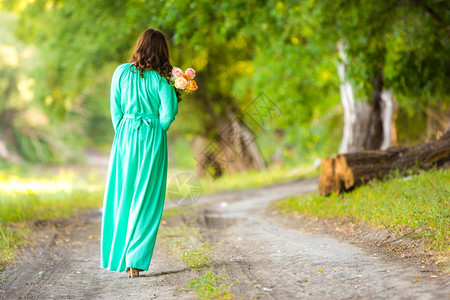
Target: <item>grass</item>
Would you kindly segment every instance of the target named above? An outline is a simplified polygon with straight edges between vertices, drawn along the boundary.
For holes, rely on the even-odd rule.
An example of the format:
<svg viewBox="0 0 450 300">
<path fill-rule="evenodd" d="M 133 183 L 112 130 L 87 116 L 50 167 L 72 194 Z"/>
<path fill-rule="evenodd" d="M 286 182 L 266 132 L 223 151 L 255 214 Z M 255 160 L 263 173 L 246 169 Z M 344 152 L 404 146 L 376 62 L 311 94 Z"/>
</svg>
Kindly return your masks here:
<svg viewBox="0 0 450 300">
<path fill-rule="evenodd" d="M 227 282 L 231 282 L 230 278 L 226 276 L 218 274 L 214 274 L 213 270 L 210 269 L 203 274 L 203 275 L 199 277 L 195 277 L 190 280 L 188 286 L 193 289 L 196 293 L 199 299 L 232 299 L 232 296 L 230 286 Z"/>
<path fill-rule="evenodd" d="M 42 177 L 26 177 L 23 173 L 20 177 L 13 175 L 17 170 L 12 169 L 8 169 L 0 171 L 0 271 L 10 261 L 14 259 L 17 250 L 27 242 L 31 231 L 26 222 L 31 220 L 44 219 L 65 218 L 73 216 L 76 212 L 101 206 L 103 191 L 102 186 L 89 184 L 88 181 L 84 181 L 77 179 L 74 173 L 61 170 L 59 174 L 48 176 L 47 174 Z"/>
<path fill-rule="evenodd" d="M 182 251 L 181 260 L 187 265 L 197 269 L 205 266 L 212 261 L 211 260 L 210 253 L 212 249 L 212 245 L 208 242 L 204 242 L 194 249 L 190 250 L 186 249 Z"/>
<path fill-rule="evenodd" d="M 22 194 L 10 195 L 1 195 L 0 204 L 0 217 L 1 223 L 24 221 L 39 219 L 65 218 L 73 216 L 75 212 L 101 206 L 103 191 L 88 192 L 90 191 L 82 189 L 77 189 L 69 192 L 61 191 L 52 193 L 48 192 L 43 193 L 27 192 Z"/>
<path fill-rule="evenodd" d="M 0 271 L 4 269 L 8 262 L 14 259 L 16 254 L 19 247 L 27 243 L 30 232 L 30 228 L 24 224 L 18 224 L 13 227 L 2 225 L 0 225 Z"/>
<path fill-rule="evenodd" d="M 211 260 L 210 254 L 213 249 L 213 245 L 208 242 L 200 242 L 201 236 L 200 236 L 198 227 L 183 225 L 171 227 L 161 227 L 159 235 L 161 237 L 169 255 L 175 256 L 176 258 L 184 263 L 192 269 L 200 269 L 213 263 Z"/>
<path fill-rule="evenodd" d="M 53 171 L 43 168 L 37 169 L 30 165 L 0 165 L 0 268 L 13 259 L 16 252 L 28 239 L 28 235 L 31 231 L 26 222 L 38 219 L 44 219 L 65 218 L 73 216 L 76 212 L 101 206 L 103 193 L 103 182 L 99 184 L 99 178 L 90 175 L 85 178 L 81 178 L 73 172 L 62 169 L 59 174 L 54 175 Z M 318 175 L 314 173 L 303 173 L 296 169 L 276 166 L 260 172 L 256 171 L 242 172 L 230 175 L 226 175 L 214 181 L 209 177 L 200 179 L 204 194 L 210 194 L 215 192 L 231 190 L 238 190 L 291 180 L 303 177 Z M 207 252 L 211 245 L 205 244 L 197 249 L 184 249 L 183 260 L 189 264 L 195 266 L 201 265 L 200 261 L 204 260 L 208 257 Z M 163 212 L 163 221 L 172 216 L 188 213 L 186 208 L 175 207 Z M 168 170 L 172 174 L 178 174 L 177 170 Z"/>
<path fill-rule="evenodd" d="M 158 238 L 161 238 L 168 254 L 174 256 L 176 260 L 182 261 L 186 265 L 191 268 L 191 271 L 195 270 L 204 273 L 200 276 L 191 278 L 188 283 L 187 288 L 183 290 L 187 292 L 193 290 L 196 294 L 198 299 L 232 299 L 231 289 L 232 281 L 228 276 L 214 273 L 212 268 L 215 263 L 211 258 L 211 254 L 216 247 L 209 242 L 203 242 L 198 226 L 194 224 L 184 224 L 176 226 L 165 226 L 166 222 L 165 219 L 160 228 Z M 175 216 L 177 211 L 183 213 L 183 210 L 173 209 L 166 215 Z"/>
<path fill-rule="evenodd" d="M 263 170 L 251 170 L 239 172 L 231 174 L 224 174 L 221 178 L 215 179 L 208 175 L 199 179 L 199 183 L 202 189 L 202 194 L 211 194 L 219 192 L 241 190 L 279 183 L 285 182 L 296 179 L 316 177 L 320 175 L 319 170 L 313 168 L 308 166 L 297 168 L 275 165 Z M 175 169 L 170 169 L 168 175 L 168 189 L 176 190 L 176 183 L 171 181 L 177 174 L 187 172 Z"/>
<path fill-rule="evenodd" d="M 61 218 L 73 216 L 74 212 L 95 207 L 99 207 L 102 203 L 103 189 L 102 185 L 98 185 L 92 184 L 87 181 L 79 179 L 75 173 L 61 170 L 59 174 L 51 177 L 29 177 L 25 178 L 12 175 L 8 175 L 4 172 L 0 172 L 0 224 L 6 224 L 4 223 L 42 219 Z"/>
<path fill-rule="evenodd" d="M 162 221 L 163 223 L 168 219 L 175 216 L 191 216 L 196 214 L 195 210 L 191 209 L 191 207 L 180 207 L 176 206 L 176 207 L 169 208 L 164 210 L 162 216 Z"/>
<path fill-rule="evenodd" d="M 430 172 L 420 172 L 416 175 L 405 178 L 398 175 L 394 175 L 384 181 L 375 181 L 370 184 L 356 189 L 349 193 L 324 197 L 314 194 L 302 197 L 292 197 L 276 203 L 276 207 L 283 212 L 296 212 L 303 215 L 327 218 L 351 219 L 355 222 L 364 222 L 379 228 L 386 228 L 394 232 L 399 236 L 404 235 L 423 241 L 426 249 L 433 250 L 444 256 L 448 256 L 450 249 L 448 237 L 450 236 L 450 206 L 449 202 L 450 188 L 450 170 L 437 170 Z"/>
</svg>

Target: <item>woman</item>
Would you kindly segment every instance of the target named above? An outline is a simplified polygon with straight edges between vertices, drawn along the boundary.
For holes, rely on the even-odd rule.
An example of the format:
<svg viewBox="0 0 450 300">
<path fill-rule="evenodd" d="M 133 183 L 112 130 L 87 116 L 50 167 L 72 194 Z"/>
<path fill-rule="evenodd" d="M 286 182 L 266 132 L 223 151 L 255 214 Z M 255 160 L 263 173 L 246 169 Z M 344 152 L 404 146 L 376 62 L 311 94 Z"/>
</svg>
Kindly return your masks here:
<svg viewBox="0 0 450 300">
<path fill-rule="evenodd" d="M 115 133 L 110 156 L 103 208 L 101 247 L 101 267 L 114 271 L 127 271 L 128 277 L 139 277 L 139 271 L 148 270 L 153 251 L 164 204 L 167 172 L 167 132 L 178 111 L 178 104 L 174 87 L 169 84 L 172 68 L 170 63 L 167 43 L 162 33 L 154 29 L 148 29 L 138 38 L 130 63 L 119 65 L 113 74 L 110 99 L 112 121 Z"/>
</svg>

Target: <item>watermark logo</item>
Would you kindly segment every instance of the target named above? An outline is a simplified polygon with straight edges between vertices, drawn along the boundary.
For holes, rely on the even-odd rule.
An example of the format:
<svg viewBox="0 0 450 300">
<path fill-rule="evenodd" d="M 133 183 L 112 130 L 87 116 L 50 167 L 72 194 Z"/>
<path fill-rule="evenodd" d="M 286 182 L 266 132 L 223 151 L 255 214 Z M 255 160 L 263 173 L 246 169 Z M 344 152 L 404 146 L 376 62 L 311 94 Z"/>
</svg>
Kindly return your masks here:
<svg viewBox="0 0 450 300">
<path fill-rule="evenodd" d="M 199 166 L 214 179 L 218 178 L 222 175 L 224 170 L 227 170 L 234 161 L 233 157 L 244 155 L 246 151 L 253 152 L 249 147 L 255 146 L 255 139 L 260 132 L 266 133 L 269 129 L 270 121 L 282 115 L 282 110 L 277 105 L 265 92 L 261 92 L 246 106 L 242 110 L 242 116 L 233 118 L 224 129 L 219 134 L 216 140 L 209 143 L 201 152 L 198 159 L 196 159 Z"/>
<path fill-rule="evenodd" d="M 199 180 L 196 176 L 191 173 L 187 172 L 183 172 L 178 174 L 171 179 L 168 185 L 167 192 L 168 197 L 175 205 L 183 207 L 188 207 L 194 205 L 199 199 L 202 193 L 202 189 L 201 184 Z"/>
<path fill-rule="evenodd" d="M 245 155 L 245 151 L 253 151 L 249 147 L 254 146 L 257 135 L 262 132 L 265 133 L 269 130 L 270 121 L 281 116 L 282 112 L 275 102 L 265 92 L 261 92 L 246 106 L 242 110 L 241 117 L 237 116 L 228 123 L 220 132 L 216 140 L 208 143 L 199 154 L 196 164 L 215 180 L 221 176 L 225 170 L 229 168 L 231 164 L 235 163 L 235 159 L 241 155 Z M 183 207 L 188 207 L 197 203 L 202 193 L 202 188 L 199 180 L 194 174 L 187 172 L 176 174 L 170 181 L 167 188 L 167 196 L 175 205 Z"/>
<path fill-rule="evenodd" d="M 249 123 L 253 123 L 253 127 L 258 128 L 264 132 L 268 131 L 268 122 L 282 115 L 282 111 L 278 105 L 264 92 L 260 92 L 246 107 L 243 108 L 243 113 L 248 117 Z"/>
</svg>

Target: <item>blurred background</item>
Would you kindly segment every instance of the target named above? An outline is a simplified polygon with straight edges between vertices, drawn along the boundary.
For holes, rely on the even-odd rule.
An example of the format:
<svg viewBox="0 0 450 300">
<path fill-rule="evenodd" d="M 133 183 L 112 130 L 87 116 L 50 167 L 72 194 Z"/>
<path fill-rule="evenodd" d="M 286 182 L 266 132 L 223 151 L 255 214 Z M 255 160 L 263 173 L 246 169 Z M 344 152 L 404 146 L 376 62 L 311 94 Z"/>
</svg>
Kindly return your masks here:
<svg viewBox="0 0 450 300">
<path fill-rule="evenodd" d="M 450 117 L 450 6 L 447 1 L 431 0 L 344 1 L 340 0 L 271 1 L 185 1 L 99 0 L 95 1 L 43 0 L 2 0 L 0 4 L 0 172 L 2 194 L 23 192 L 36 193 L 41 189 L 59 191 L 79 185 L 90 191 L 97 190 L 96 206 L 100 202 L 109 152 L 114 134 L 110 118 L 109 95 L 111 76 L 116 66 L 129 60 L 135 42 L 141 32 L 150 27 L 160 29 L 169 40 L 172 65 L 185 69 L 192 66 L 197 72 L 198 91 L 185 97 L 179 106 L 179 113 L 169 132 L 169 179 L 180 172 L 191 172 L 201 179 L 205 192 L 242 188 L 318 174 L 317 167 L 321 158 L 362 149 L 384 149 L 393 145 L 411 145 L 436 139 L 448 128 Z"/>
</svg>

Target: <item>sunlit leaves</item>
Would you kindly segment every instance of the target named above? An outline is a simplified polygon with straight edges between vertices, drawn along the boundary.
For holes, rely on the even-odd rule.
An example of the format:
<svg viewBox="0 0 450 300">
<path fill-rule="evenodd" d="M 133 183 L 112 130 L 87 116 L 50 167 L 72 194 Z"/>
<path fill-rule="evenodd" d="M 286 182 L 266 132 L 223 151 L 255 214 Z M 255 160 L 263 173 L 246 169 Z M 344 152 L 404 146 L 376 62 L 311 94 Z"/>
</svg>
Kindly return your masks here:
<svg viewBox="0 0 450 300">
<path fill-rule="evenodd" d="M 393 88 L 395 94 L 399 93 L 414 97 L 420 95 L 427 99 L 438 97 L 443 94 L 449 94 L 448 86 L 442 83 L 448 80 L 449 75 L 444 66 L 449 65 L 450 59 L 447 54 L 450 49 L 450 42 L 447 29 L 450 19 L 448 8 L 443 1 L 375 1 L 323 1 L 318 1 L 315 9 L 319 10 L 322 17 L 322 23 L 321 30 L 333 39 L 345 39 L 349 44 L 348 51 L 350 58 L 349 76 L 355 81 L 364 82 L 366 90 L 366 98 L 370 97 L 371 90 L 370 81 L 377 69 L 382 65 L 386 88 Z M 446 25 L 435 21 L 434 14 L 438 15 Z"/>
<path fill-rule="evenodd" d="M 98 123 L 108 127 L 108 87 L 114 66 L 128 60 L 135 40 L 146 27 L 160 28 L 169 39 L 173 64 L 182 68 L 192 67 L 197 70 L 200 87 L 178 119 L 187 125 L 173 128 L 203 134 L 210 130 L 215 119 L 211 112 L 223 117 L 246 106 L 262 91 L 269 95 L 283 112 L 282 117 L 270 121 L 269 130 L 287 128 L 283 143 L 298 143 L 300 148 L 317 147 L 317 140 L 336 140 L 323 138 L 330 132 L 336 133 L 339 123 L 339 90 L 335 64 L 337 60 L 336 45 L 337 41 L 346 41 L 349 60 L 348 75 L 360 99 L 369 99 L 372 91 L 371 81 L 378 69 L 382 67 L 385 86 L 392 89 L 400 102 L 415 107 L 432 102 L 435 98 L 448 99 L 449 56 L 450 44 L 448 37 L 449 14 L 443 1 L 385 1 L 337 0 L 271 1 L 256 0 L 210 1 L 164 0 L 91 1 L 37 0 L 32 3 L 4 1 L 4 5 L 20 13 L 20 24 L 17 33 L 22 39 L 37 46 L 41 55 L 33 64 L 37 66 L 33 75 L 36 82 L 35 99 L 53 115 L 77 115 L 85 120 L 82 124 L 103 137 L 109 128 L 99 128 Z M 310 136 L 299 138 L 301 130 L 308 130 Z"/>
</svg>

